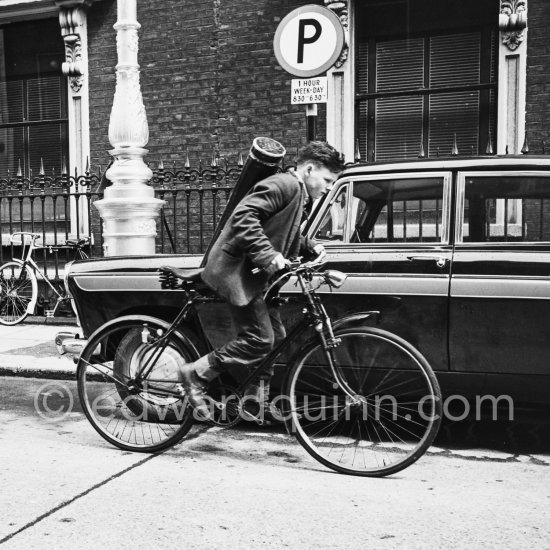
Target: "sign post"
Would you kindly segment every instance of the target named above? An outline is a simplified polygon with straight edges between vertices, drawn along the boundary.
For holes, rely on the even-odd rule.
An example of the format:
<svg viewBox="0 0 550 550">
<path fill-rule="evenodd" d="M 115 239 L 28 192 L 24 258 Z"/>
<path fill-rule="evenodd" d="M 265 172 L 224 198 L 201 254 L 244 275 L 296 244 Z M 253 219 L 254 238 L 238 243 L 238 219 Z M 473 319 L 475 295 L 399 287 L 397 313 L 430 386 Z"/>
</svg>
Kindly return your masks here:
<svg viewBox="0 0 550 550">
<path fill-rule="evenodd" d="M 316 5 L 306 5 L 292 11 L 281 21 L 275 33 L 274 48 L 276 57 L 280 65 L 288 72 L 293 75 L 301 78 L 292 80 L 291 99 L 292 104 L 306 104 L 306 115 L 307 137 L 308 141 L 315 140 L 316 134 L 317 103 L 327 103 L 327 77 L 317 76 L 328 70 L 337 60 L 344 45 L 344 31 L 338 17 L 329 9 Z"/>
</svg>

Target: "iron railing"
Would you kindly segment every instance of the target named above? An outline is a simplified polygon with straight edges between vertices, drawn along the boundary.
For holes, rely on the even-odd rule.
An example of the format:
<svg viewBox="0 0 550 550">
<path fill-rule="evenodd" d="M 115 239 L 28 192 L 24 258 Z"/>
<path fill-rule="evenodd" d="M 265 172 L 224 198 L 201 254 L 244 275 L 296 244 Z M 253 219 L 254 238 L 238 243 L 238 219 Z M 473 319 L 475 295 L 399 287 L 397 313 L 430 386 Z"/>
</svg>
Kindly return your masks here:
<svg viewBox="0 0 550 550">
<path fill-rule="evenodd" d="M 14 176 L 0 177 L 0 227 L 1 231 L 0 264 L 20 255 L 20 246 L 10 242 L 9 236 L 16 231 L 29 231 L 42 234 L 42 239 L 37 243 L 45 248 L 35 251 L 35 259 L 50 280 L 62 279 L 64 264 L 72 259 L 69 251 L 56 251 L 51 248 L 68 240 L 85 236 L 91 236 L 91 243 L 86 252 L 92 257 L 102 257 L 102 226 L 99 214 L 93 203 L 103 197 L 105 187 L 111 184 L 101 169 L 94 172 L 87 170 L 83 175 L 63 173 L 48 175 L 41 169 L 39 175 L 26 177 L 20 171 Z M 200 160 L 196 167 L 192 167 L 187 158 L 182 169 L 176 167 L 166 168 L 162 160 L 154 170 L 151 184 L 154 188 L 156 197 L 166 201 L 157 228 L 156 252 L 161 253 L 203 253 L 207 246 L 243 166 L 242 155 L 234 164 L 214 157 L 206 167 Z"/>
</svg>

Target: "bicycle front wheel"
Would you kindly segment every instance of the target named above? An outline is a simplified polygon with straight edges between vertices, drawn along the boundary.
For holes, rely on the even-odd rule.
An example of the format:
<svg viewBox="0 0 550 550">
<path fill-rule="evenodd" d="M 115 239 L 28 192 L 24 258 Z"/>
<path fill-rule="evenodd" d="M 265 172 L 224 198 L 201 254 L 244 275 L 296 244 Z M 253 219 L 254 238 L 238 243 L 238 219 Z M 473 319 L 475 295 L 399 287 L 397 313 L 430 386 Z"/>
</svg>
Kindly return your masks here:
<svg viewBox="0 0 550 550">
<path fill-rule="evenodd" d="M 342 329 L 336 335 L 342 343 L 327 352 L 320 343 L 313 342 L 298 357 L 289 375 L 286 394 L 290 405 L 287 418 L 298 440 L 313 457 L 328 467 L 342 473 L 365 476 L 379 477 L 395 473 L 407 467 L 423 455 L 436 436 L 441 420 L 441 395 L 439 386 L 431 367 L 421 353 L 400 337 L 383 330 L 367 327 Z"/>
<path fill-rule="evenodd" d="M 177 443 L 186 435 L 193 423 L 193 412 L 181 390 L 179 370 L 182 365 L 197 358 L 198 354 L 189 340 L 177 331 L 166 338 L 162 337 L 170 325 L 162 320 L 143 316 L 129 316 L 106 324 L 92 336 L 80 356 L 77 371 L 78 392 L 82 407 L 88 419 L 99 434 L 112 444 L 124 450 L 143 452 L 159 451 Z"/>
<path fill-rule="evenodd" d="M 27 316 L 36 303 L 38 291 L 36 275 L 30 267 L 17 262 L 11 261 L 0 266 L 0 324 L 7 325 L 14 325 L 23 321 Z"/>
</svg>

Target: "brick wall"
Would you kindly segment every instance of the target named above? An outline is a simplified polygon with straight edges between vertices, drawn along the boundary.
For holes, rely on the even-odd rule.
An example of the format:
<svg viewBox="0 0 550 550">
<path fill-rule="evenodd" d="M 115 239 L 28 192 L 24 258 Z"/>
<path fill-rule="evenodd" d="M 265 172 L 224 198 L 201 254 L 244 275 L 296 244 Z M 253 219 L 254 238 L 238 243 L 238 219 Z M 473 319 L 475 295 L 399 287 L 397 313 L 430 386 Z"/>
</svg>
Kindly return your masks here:
<svg viewBox="0 0 550 550">
<path fill-rule="evenodd" d="M 543 150 L 543 140 L 545 143 L 545 152 L 550 153 L 550 51 L 548 44 L 550 33 L 550 3 L 546 0 L 529 0 L 528 7 L 528 38 L 526 112 L 526 133 L 530 150 L 533 153 L 541 154 Z"/>
<path fill-rule="evenodd" d="M 261 135 L 272 137 L 282 142 L 292 154 L 305 140 L 305 107 L 290 105 L 290 76 L 278 66 L 273 51 L 273 38 L 278 23 L 289 12 L 305 2 L 298 0 L 239 0 L 235 3 L 218 0 L 152 0 L 138 3 L 138 20 L 142 26 L 139 32 L 140 44 L 141 87 L 148 118 L 150 135 L 147 160 L 155 165 L 161 157 L 166 161 L 182 164 L 186 150 L 192 160 L 210 161 L 213 149 L 222 157 L 235 160 L 239 150 L 246 154 L 254 137 Z M 107 137 L 108 120 L 114 94 L 116 55 L 115 32 L 112 27 L 116 20 L 116 0 L 106 0 L 93 5 L 89 13 L 91 166 L 105 165 L 109 159 L 107 152 L 111 147 Z M 324 138 L 324 124 L 318 124 L 319 137 Z"/>
</svg>

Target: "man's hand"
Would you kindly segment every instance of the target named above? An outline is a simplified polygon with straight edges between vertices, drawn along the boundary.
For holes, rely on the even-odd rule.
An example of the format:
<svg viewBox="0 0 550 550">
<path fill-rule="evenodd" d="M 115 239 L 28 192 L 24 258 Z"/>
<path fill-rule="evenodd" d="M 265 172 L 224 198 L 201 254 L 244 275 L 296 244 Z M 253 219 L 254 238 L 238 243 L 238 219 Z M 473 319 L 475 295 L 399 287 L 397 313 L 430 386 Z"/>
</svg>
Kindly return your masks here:
<svg viewBox="0 0 550 550">
<path fill-rule="evenodd" d="M 317 244 L 313 249 L 313 250 L 317 255 L 317 256 L 316 260 L 320 260 L 325 258 L 327 254 L 326 253 L 325 247 L 321 244 Z"/>
<path fill-rule="evenodd" d="M 265 269 L 265 272 L 270 276 L 283 269 L 289 264 L 289 260 L 285 259 L 283 255 L 279 253 Z"/>
</svg>

